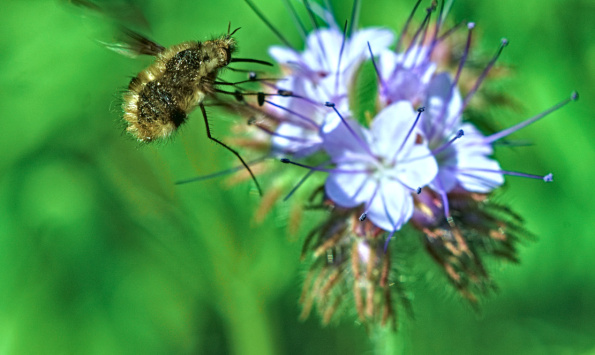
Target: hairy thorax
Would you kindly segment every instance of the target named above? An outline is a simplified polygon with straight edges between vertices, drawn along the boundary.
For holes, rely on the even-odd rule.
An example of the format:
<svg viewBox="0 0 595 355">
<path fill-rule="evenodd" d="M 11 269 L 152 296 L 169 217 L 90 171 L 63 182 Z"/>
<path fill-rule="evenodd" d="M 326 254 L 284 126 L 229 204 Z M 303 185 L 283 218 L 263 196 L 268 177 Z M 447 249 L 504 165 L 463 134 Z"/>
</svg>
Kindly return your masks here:
<svg viewBox="0 0 595 355">
<path fill-rule="evenodd" d="M 222 37 L 223 38 L 203 42 L 191 41 L 172 46 L 159 53 L 155 62 L 131 80 L 127 92 L 124 96 L 124 118 L 128 124 L 127 131 L 140 141 L 147 142 L 170 136 L 186 119 L 188 114 L 212 92 L 212 86 L 220 69 L 228 65 L 235 47 L 235 42 L 232 38 Z"/>
</svg>

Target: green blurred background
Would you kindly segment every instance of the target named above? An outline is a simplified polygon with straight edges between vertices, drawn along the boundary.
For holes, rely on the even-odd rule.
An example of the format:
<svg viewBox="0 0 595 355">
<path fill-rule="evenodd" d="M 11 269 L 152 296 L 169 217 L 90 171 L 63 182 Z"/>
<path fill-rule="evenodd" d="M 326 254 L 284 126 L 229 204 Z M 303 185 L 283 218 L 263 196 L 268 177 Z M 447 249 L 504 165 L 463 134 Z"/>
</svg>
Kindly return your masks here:
<svg viewBox="0 0 595 355">
<path fill-rule="evenodd" d="M 513 67 L 513 76 L 504 87 L 521 105 L 521 110 L 498 110 L 498 122 L 503 128 L 540 111 L 566 97 L 574 88 L 580 92 L 581 100 L 514 136 L 534 142 L 534 147 L 512 149 L 500 148 L 496 154 L 506 169 L 539 173 L 554 172 L 555 183 L 509 178 L 503 199 L 527 219 L 527 227 L 540 238 L 521 247 L 521 265 L 490 265 L 501 291 L 485 301 L 480 316 L 450 292 L 436 274 L 413 283 L 415 320 L 403 317 L 398 335 L 370 339 L 362 327 L 347 320 L 324 329 L 315 315 L 305 322 L 298 322 L 300 282 L 304 267 L 298 260 L 305 229 L 295 236 L 287 232 L 287 206 L 277 205 L 262 224 L 255 223 L 252 216 L 260 201 L 249 182 L 231 187 L 220 179 L 174 187 L 176 179 L 217 171 L 236 164 L 233 156 L 205 139 L 202 120 L 194 119 L 168 144 L 142 147 L 123 135 L 119 121 L 119 92 L 149 61 L 124 58 L 99 46 L 77 12 L 57 1 L 3 1 L 0 29 L 0 106 L 2 114 L 0 173 L 0 354 L 168 354 L 367 354 L 380 353 L 439 354 L 595 354 L 595 258 L 593 178 L 594 148 L 595 0 L 457 1 L 452 10 L 455 20 L 474 20 L 482 36 L 476 48 L 492 53 L 504 35 L 511 41 L 501 60 Z M 166 45 L 192 39 L 202 40 L 225 32 L 228 22 L 243 28 L 237 34 L 241 56 L 265 59 L 267 46 L 280 43 L 241 0 L 201 1 L 151 1 L 141 5 L 153 27 L 152 37 Z M 400 29 L 414 1 L 362 0 L 361 26 L 379 25 Z M 301 46 L 299 37 L 280 0 L 254 0 L 289 39 Z M 234 119 L 212 109 L 214 135 L 224 137 Z M 333 1 L 340 24 L 349 15 L 350 2 Z"/>
</svg>

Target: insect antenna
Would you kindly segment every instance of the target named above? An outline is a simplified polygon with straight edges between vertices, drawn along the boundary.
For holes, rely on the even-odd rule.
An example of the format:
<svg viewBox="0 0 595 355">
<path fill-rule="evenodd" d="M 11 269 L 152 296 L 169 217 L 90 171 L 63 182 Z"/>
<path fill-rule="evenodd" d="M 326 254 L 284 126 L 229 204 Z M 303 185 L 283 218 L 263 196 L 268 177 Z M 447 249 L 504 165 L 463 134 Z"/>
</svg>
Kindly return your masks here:
<svg viewBox="0 0 595 355">
<path fill-rule="evenodd" d="M 228 29 L 227 33 L 228 31 L 226 38 L 227 39 L 231 38 L 240 28 L 241 30 L 241 27 L 239 27 L 235 29 L 230 33 L 231 23 L 230 21 L 228 25 Z"/>
</svg>

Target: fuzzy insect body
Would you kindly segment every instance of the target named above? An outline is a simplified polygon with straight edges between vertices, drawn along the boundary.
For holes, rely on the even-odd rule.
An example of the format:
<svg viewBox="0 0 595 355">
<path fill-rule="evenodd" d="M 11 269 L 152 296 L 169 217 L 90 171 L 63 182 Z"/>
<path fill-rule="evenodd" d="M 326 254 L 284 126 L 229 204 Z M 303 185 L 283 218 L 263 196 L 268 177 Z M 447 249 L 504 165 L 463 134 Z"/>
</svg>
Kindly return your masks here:
<svg viewBox="0 0 595 355">
<path fill-rule="evenodd" d="M 236 45 L 235 40 L 228 35 L 220 38 L 203 42 L 193 41 L 186 42 L 166 48 L 150 43 L 142 47 L 147 48 L 149 53 L 156 56 L 155 62 L 132 79 L 124 96 L 124 120 L 128 123 L 127 131 L 140 141 L 147 142 L 169 137 L 178 127 L 186 121 L 188 114 L 204 101 L 205 97 L 213 93 L 213 85 L 220 70 L 229 64 Z"/>
</svg>

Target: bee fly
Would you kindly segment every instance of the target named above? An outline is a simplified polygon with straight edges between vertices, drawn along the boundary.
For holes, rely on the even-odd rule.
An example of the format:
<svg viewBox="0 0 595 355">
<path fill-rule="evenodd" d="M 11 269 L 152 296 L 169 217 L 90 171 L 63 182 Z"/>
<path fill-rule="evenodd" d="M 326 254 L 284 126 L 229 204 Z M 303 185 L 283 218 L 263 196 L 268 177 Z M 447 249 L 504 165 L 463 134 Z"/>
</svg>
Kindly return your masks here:
<svg viewBox="0 0 595 355">
<path fill-rule="evenodd" d="M 136 32 L 125 28 L 121 30 L 125 34 L 124 43 L 103 43 L 109 48 L 126 56 L 149 55 L 156 57 L 155 62 L 132 79 L 123 97 L 124 119 L 127 123 L 126 131 L 142 142 L 150 142 L 168 137 L 186 121 L 188 116 L 196 107 L 200 108 L 205 124 L 207 137 L 236 155 L 253 179 L 260 193 L 261 189 L 252 171 L 238 152 L 211 135 L 209 124 L 204 104 L 205 99 L 217 92 L 228 93 L 215 88 L 219 71 L 233 62 L 248 62 L 266 65 L 272 65 L 267 62 L 254 59 L 236 58 L 232 57 L 236 49 L 236 42 L 233 36 L 239 28 L 231 32 L 229 25 L 227 34 L 215 39 L 202 42 L 190 41 L 171 46 L 166 48 Z M 95 4 L 84 0 L 71 0 L 72 3 L 96 11 L 102 11 Z M 231 83 L 222 82 L 223 86 Z"/>
</svg>

